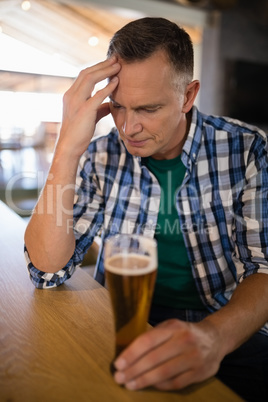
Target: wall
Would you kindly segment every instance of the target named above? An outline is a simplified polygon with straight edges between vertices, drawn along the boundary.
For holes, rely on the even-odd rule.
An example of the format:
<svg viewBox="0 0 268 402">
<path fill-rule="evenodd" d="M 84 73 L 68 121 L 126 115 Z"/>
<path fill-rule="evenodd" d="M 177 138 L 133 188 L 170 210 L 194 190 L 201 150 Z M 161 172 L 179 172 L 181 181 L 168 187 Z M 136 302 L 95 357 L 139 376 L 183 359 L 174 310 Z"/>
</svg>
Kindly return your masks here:
<svg viewBox="0 0 268 402">
<path fill-rule="evenodd" d="M 259 92 L 252 92 L 259 102 L 252 103 L 253 99 L 250 94 L 249 99 L 250 103 L 249 112 L 255 108 L 258 108 L 261 102 L 263 109 L 263 115 L 266 111 L 267 121 L 261 124 L 268 127 L 268 107 L 266 86 L 268 71 L 268 2 L 265 0 L 258 0 L 253 2 L 250 0 L 240 0 L 234 8 L 222 12 L 213 22 L 210 26 L 204 29 L 203 44 L 202 67 L 201 81 L 202 89 L 200 96 L 200 107 L 205 113 L 222 114 L 233 114 L 230 105 L 235 100 L 236 104 L 243 100 L 239 94 L 246 93 L 246 88 L 242 91 L 238 92 L 237 78 L 235 76 L 235 70 L 237 70 L 237 62 L 240 62 L 240 66 L 247 68 L 253 66 L 252 71 L 261 71 L 263 76 L 249 75 L 252 84 L 250 90 L 259 89 Z M 254 121 L 254 113 L 252 113 L 253 117 L 248 116 L 249 122 L 258 123 Z"/>
</svg>

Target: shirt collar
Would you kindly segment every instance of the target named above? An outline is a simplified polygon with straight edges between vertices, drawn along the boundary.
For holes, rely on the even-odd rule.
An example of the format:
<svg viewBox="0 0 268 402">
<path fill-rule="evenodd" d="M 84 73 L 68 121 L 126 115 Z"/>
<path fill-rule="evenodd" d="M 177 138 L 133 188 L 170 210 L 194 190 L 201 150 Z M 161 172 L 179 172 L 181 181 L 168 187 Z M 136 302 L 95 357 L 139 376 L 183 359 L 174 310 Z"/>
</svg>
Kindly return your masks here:
<svg viewBox="0 0 268 402">
<path fill-rule="evenodd" d="M 191 110 L 192 112 L 192 118 L 188 135 L 182 150 L 182 160 L 185 165 L 190 168 L 193 162 L 194 165 L 197 161 L 199 150 L 201 145 L 202 129 L 202 119 L 201 115 L 196 106 L 193 106 Z"/>
</svg>

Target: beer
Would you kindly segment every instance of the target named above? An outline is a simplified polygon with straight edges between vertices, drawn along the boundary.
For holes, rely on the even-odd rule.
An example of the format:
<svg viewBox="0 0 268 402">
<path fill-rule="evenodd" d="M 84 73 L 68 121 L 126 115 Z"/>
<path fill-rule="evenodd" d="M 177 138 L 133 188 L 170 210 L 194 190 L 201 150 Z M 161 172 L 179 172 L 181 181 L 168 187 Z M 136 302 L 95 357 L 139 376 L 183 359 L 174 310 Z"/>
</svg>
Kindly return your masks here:
<svg viewBox="0 0 268 402">
<path fill-rule="evenodd" d="M 127 254 L 117 254 L 105 259 L 105 269 L 107 282 L 114 314 L 116 337 L 116 357 L 120 354 L 124 348 L 130 344 L 136 337 L 146 331 L 147 324 L 151 303 L 156 277 L 156 259 L 151 256 L 131 253 Z"/>
</svg>

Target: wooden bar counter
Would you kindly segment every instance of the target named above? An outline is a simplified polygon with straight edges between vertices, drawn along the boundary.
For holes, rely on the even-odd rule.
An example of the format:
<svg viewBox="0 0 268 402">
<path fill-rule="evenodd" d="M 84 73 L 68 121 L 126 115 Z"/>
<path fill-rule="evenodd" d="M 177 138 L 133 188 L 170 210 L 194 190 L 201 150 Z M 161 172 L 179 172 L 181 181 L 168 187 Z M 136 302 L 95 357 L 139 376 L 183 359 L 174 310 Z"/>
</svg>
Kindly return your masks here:
<svg viewBox="0 0 268 402">
<path fill-rule="evenodd" d="M 1 224 L 0 235 L 0 401 L 13 402 L 78 402 L 82 401 L 99 402 L 141 401 L 152 402 L 192 401 L 205 402 L 211 401 L 224 402 L 242 400 L 219 381 L 213 378 L 201 384 L 189 387 L 183 391 L 171 392 L 163 392 L 152 389 L 141 391 L 129 391 L 115 383 L 110 373 L 109 366 L 113 357 L 114 339 L 112 316 L 108 292 L 79 267 L 74 274 L 65 284 L 55 289 L 45 290 L 35 289 L 29 278 L 23 253 L 23 237 L 26 223 L 0 201 L 0 220 Z"/>
</svg>

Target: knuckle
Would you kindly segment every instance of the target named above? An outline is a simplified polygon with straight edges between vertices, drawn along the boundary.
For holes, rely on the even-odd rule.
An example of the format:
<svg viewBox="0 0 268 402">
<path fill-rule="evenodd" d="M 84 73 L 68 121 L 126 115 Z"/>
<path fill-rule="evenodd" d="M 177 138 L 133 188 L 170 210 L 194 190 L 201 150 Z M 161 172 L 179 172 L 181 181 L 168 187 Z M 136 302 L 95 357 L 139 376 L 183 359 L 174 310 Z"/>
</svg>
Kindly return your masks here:
<svg viewBox="0 0 268 402">
<path fill-rule="evenodd" d="M 83 69 L 79 72 L 78 77 L 81 78 L 81 77 L 83 78 L 84 76 L 89 74 L 89 69 L 91 68 L 87 67 Z"/>
<path fill-rule="evenodd" d="M 77 78 L 77 81 L 80 82 L 81 85 L 85 85 L 83 84 L 88 83 L 94 85 L 95 82 L 94 77 L 94 72 L 89 68 L 91 67 L 88 67 L 82 70 L 81 70 Z"/>
<path fill-rule="evenodd" d="M 178 319 L 174 318 L 168 320 L 163 323 L 166 328 L 174 330 L 178 329 L 180 330 L 184 328 L 185 328 L 185 322 L 182 321 Z"/>
<path fill-rule="evenodd" d="M 70 89 L 69 89 L 64 93 L 63 98 L 63 103 L 68 103 L 68 102 L 70 95 Z"/>
<path fill-rule="evenodd" d="M 190 331 L 185 331 L 184 336 L 186 344 L 188 344 L 190 346 L 194 347 L 196 344 L 196 338 L 194 334 Z"/>
<path fill-rule="evenodd" d="M 151 348 L 153 344 L 154 340 L 154 337 L 149 335 L 154 335 L 149 333 L 144 335 L 148 335 L 149 336 L 144 336 L 143 340 L 142 341 L 145 349 L 147 350 Z"/>
<path fill-rule="evenodd" d="M 144 375 L 144 376 L 139 377 L 135 379 L 136 386 L 139 390 L 140 389 L 144 388 L 150 385 L 150 380 L 149 382 L 148 376 Z"/>
<path fill-rule="evenodd" d="M 178 376 L 171 380 L 171 389 L 182 389 L 191 384 L 194 381 L 189 380 L 189 377 L 187 380 L 185 377 L 181 376 Z"/>
<path fill-rule="evenodd" d="M 181 376 L 178 376 L 163 382 L 156 384 L 155 388 L 159 389 L 160 390 L 178 390 L 182 389 L 187 385 L 185 385 L 183 380 L 182 380 Z"/>
<path fill-rule="evenodd" d="M 171 377 L 173 373 L 173 369 L 170 364 L 165 364 L 160 367 L 159 368 L 158 375 L 160 379 L 164 379 L 171 378 Z"/>
<path fill-rule="evenodd" d="M 177 327 L 179 323 L 180 322 L 176 319 L 172 319 L 168 320 L 168 322 L 169 326 L 173 328 L 173 327 Z"/>
</svg>

